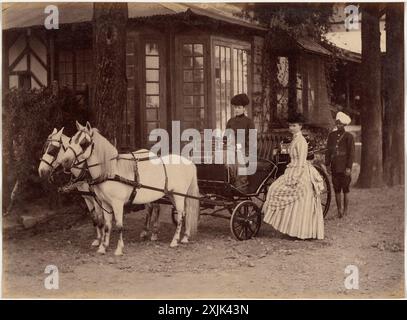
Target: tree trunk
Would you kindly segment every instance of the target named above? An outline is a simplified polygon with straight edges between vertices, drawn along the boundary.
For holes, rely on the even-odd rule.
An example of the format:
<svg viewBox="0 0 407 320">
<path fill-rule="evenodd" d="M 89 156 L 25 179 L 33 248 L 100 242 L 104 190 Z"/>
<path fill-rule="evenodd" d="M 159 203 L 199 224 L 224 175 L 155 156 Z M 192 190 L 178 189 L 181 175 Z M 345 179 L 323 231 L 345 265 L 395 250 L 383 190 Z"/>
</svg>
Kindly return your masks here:
<svg viewBox="0 0 407 320">
<path fill-rule="evenodd" d="M 128 14 L 128 8 L 127 3 L 96 3 L 94 5 L 93 28 L 93 45 L 95 70 L 94 75 L 93 105 L 94 115 L 93 120 L 94 124 L 110 142 L 116 145 L 122 123 L 122 116 L 126 100 L 127 87 L 126 74 L 126 30 Z"/>
<path fill-rule="evenodd" d="M 380 15 L 380 9 L 378 4 L 362 4 L 362 11 L 362 79 L 364 79 L 362 83 L 362 111 L 361 115 L 362 131 L 362 147 L 361 170 L 358 183 L 361 188 L 366 188 L 382 186 L 383 182 L 382 149 L 382 116 L 381 93 L 381 66 L 380 33 L 379 23 Z"/>
<path fill-rule="evenodd" d="M 403 48 L 404 40 L 403 28 L 404 24 L 404 19 L 403 15 L 404 9 L 404 4 L 386 4 L 386 59 L 384 69 L 385 80 L 386 102 L 384 113 L 384 124 L 383 128 L 384 132 L 384 160 L 384 174 L 385 182 L 390 186 L 404 183 L 404 86 L 404 52 Z"/>
</svg>

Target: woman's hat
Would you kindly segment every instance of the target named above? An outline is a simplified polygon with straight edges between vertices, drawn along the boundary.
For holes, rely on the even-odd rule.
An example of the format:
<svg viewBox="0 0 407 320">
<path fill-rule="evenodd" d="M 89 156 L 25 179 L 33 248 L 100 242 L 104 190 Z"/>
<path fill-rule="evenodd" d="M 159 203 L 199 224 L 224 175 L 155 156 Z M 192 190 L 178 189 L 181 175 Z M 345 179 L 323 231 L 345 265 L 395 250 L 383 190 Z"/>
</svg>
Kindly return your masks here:
<svg viewBox="0 0 407 320">
<path fill-rule="evenodd" d="M 298 123 L 302 124 L 306 122 L 307 121 L 303 114 L 299 113 L 294 113 L 289 116 L 287 120 L 288 123 Z"/>
<path fill-rule="evenodd" d="M 248 105 L 250 101 L 247 95 L 245 94 L 239 94 L 232 97 L 231 101 L 231 105 L 238 106 L 244 106 Z"/>
</svg>

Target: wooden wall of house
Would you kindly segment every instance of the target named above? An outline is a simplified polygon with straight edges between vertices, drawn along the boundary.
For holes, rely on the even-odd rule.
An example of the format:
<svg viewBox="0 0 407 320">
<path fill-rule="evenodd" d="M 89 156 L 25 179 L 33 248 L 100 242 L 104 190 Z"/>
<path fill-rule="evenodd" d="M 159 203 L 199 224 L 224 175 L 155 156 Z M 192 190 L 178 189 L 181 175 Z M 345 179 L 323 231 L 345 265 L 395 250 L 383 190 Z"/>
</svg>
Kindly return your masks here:
<svg viewBox="0 0 407 320">
<path fill-rule="evenodd" d="M 22 88 L 39 88 L 43 86 L 47 86 L 49 81 L 49 60 L 47 39 L 45 33 L 37 30 L 25 29 L 21 31 L 5 33 L 5 40 L 4 44 L 5 48 L 4 62 L 5 74 L 9 75 L 4 81 L 8 82 L 8 88 Z"/>
</svg>

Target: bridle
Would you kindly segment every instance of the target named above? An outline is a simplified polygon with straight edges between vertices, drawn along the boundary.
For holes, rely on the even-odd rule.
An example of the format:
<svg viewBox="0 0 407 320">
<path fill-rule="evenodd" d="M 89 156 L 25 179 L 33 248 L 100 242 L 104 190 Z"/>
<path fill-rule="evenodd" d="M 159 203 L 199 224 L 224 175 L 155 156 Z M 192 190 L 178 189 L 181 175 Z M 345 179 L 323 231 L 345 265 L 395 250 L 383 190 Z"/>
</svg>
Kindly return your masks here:
<svg viewBox="0 0 407 320">
<path fill-rule="evenodd" d="M 83 179 L 90 168 L 100 166 L 101 164 L 102 163 L 97 163 L 91 164 L 89 165 L 87 161 L 91 156 L 93 154 L 94 148 L 93 134 L 86 131 L 86 130 L 83 129 L 78 131 L 81 132 L 90 137 L 89 141 L 86 139 L 84 143 L 83 140 L 80 142 L 78 141 L 79 137 L 77 137 L 75 143 L 79 143 L 81 147 L 81 151 L 77 154 L 75 150 L 71 145 L 72 137 L 69 144 L 69 145 L 67 149 L 69 149 L 73 152 L 74 156 L 74 160 L 73 164 L 70 169 L 75 168 L 75 167 L 79 169 L 78 166 L 79 165 L 85 162 L 85 164 L 82 168 L 82 170 L 78 177 L 73 181 L 78 181 Z M 90 153 L 88 157 L 86 159 L 80 160 L 79 161 L 79 157 L 85 153 L 88 149 L 90 146 L 91 148 Z M 110 159 L 111 161 L 116 160 L 118 159 L 119 155 L 117 155 Z"/>
<path fill-rule="evenodd" d="M 68 146 L 67 150 L 70 149 L 73 153 L 75 158 L 74 159 L 73 166 L 72 164 L 71 168 L 78 168 L 77 166 L 87 161 L 87 159 L 79 160 L 79 156 L 83 155 L 87 150 L 90 146 L 91 148 L 90 154 L 88 158 L 92 155 L 94 148 L 94 143 L 92 139 L 92 135 L 88 133 L 88 132 L 84 130 L 80 130 L 79 132 L 83 132 L 84 133 L 90 137 L 90 141 L 86 140 L 86 143 L 80 142 L 79 145 L 80 145 L 82 150 L 78 153 L 77 154 L 73 147 L 72 149 L 71 143 L 72 137 L 71 139 Z M 87 166 L 88 168 L 96 165 L 90 165 L 92 166 Z M 76 138 L 79 139 L 79 138 L 80 137 Z M 76 143 L 78 142 L 77 140 Z"/>
<path fill-rule="evenodd" d="M 42 157 L 41 156 L 40 162 L 43 162 L 52 168 L 53 171 L 54 169 L 53 165 L 56 160 L 61 147 L 62 147 L 65 153 L 66 149 L 63 145 L 61 137 L 59 140 L 53 139 L 47 139 L 44 145 L 43 150 L 46 149 L 45 150 Z M 50 162 L 45 159 L 44 160 L 44 155 L 47 154 L 52 157 L 53 157 L 53 160 Z M 55 147 L 55 155 L 54 152 L 50 153 L 49 149 L 50 147 L 51 146 Z M 59 143 L 59 146 L 54 146 L 50 143 L 55 142 Z M 48 143 L 48 145 L 45 149 L 45 146 L 47 145 Z"/>
<path fill-rule="evenodd" d="M 66 152 L 68 148 L 65 148 L 61 137 L 59 140 L 55 139 L 47 139 L 44 145 L 43 150 L 44 150 L 42 158 L 41 156 L 40 162 L 43 162 L 51 168 L 51 172 L 48 179 L 51 182 L 53 182 L 53 177 L 55 173 L 56 169 L 53 165 L 57 159 L 58 154 L 62 146 L 63 151 Z M 75 161 L 71 168 L 72 169 L 76 169 L 81 170 L 77 178 L 72 180 L 77 181 L 82 180 L 85 175 L 87 170 L 83 164 L 87 161 L 85 160 L 81 161 Z M 44 158 L 45 153 L 54 158 L 51 162 L 50 162 Z M 64 174 L 72 174 L 72 173 L 63 169 Z M 54 148 L 51 153 L 49 150 L 50 146 L 53 146 Z M 59 146 L 52 145 L 53 141 L 59 144 Z"/>
</svg>

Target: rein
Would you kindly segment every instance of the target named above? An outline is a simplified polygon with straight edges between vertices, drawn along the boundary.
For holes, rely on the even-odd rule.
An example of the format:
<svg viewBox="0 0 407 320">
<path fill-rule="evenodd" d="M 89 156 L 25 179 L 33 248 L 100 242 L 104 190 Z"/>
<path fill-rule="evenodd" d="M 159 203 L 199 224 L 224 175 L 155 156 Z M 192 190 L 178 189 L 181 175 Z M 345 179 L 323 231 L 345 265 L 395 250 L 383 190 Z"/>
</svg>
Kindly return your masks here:
<svg viewBox="0 0 407 320">
<path fill-rule="evenodd" d="M 86 180 L 85 176 L 88 172 L 90 176 L 89 168 L 103 165 L 100 163 L 88 164 L 88 161 L 94 150 L 94 143 L 92 140 L 87 146 L 81 146 L 81 152 L 77 154 L 71 146 L 67 147 L 73 152 L 75 159 L 74 163 L 81 163 L 85 162 L 85 165 L 80 174 L 74 181 L 76 182 L 83 179 L 87 182 L 90 187 L 100 184 L 107 181 L 113 181 L 120 182 L 133 187 L 131 194 L 125 206 L 132 203 L 137 193 L 137 189 L 143 188 L 163 192 L 173 202 L 172 198 L 173 192 L 168 190 L 168 177 L 166 167 L 161 157 L 156 156 L 154 157 L 135 158 L 135 152 L 128 153 L 133 157 L 131 158 L 125 158 L 119 154 L 110 159 L 110 161 L 117 160 L 122 160 L 133 161 L 136 163 L 134 172 L 135 176 L 135 180 L 130 180 L 116 174 L 112 177 L 108 177 L 101 175 L 94 179 Z M 165 179 L 165 184 L 164 189 L 162 189 L 144 185 L 139 182 L 138 163 L 140 161 L 145 161 L 160 158 L 164 169 Z M 87 150 L 91 145 L 91 149 L 89 157 L 79 162 L 78 157 L 84 154 Z M 95 200 L 102 209 L 104 211 L 110 214 L 113 214 L 104 208 L 97 197 L 93 196 Z M 80 130 L 88 134 L 85 130 Z"/>
</svg>

